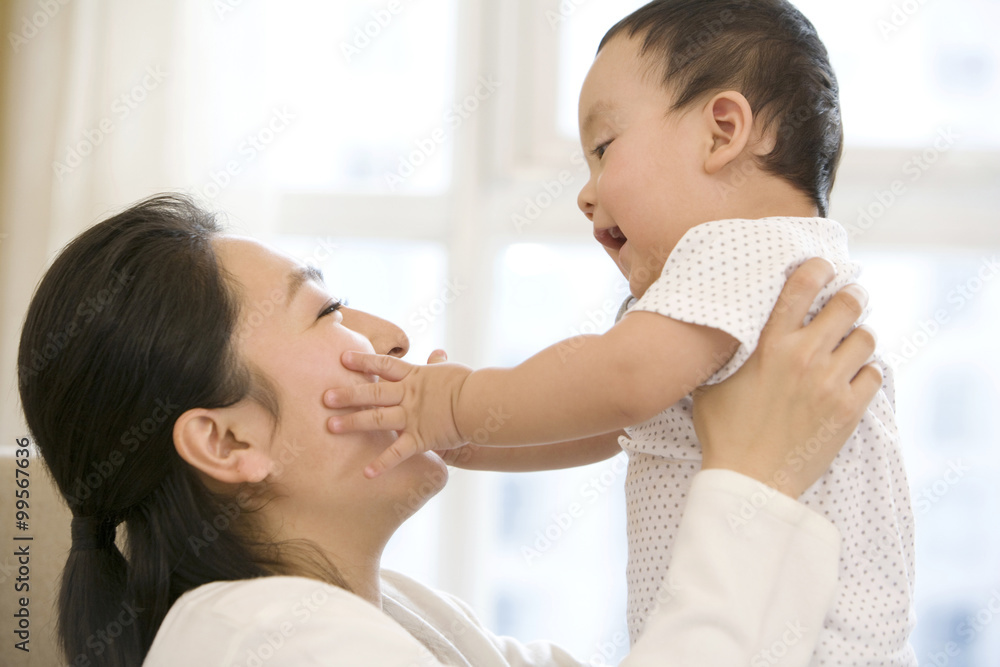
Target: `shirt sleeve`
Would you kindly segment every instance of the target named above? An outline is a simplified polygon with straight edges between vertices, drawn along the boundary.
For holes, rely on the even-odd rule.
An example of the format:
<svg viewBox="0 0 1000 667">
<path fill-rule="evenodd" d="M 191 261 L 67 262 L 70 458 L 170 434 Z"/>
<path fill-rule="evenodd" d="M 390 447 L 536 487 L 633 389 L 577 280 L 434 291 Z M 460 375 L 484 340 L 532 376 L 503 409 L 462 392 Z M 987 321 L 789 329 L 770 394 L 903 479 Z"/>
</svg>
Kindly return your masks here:
<svg viewBox="0 0 1000 667">
<path fill-rule="evenodd" d="M 722 330 L 738 340 L 741 346 L 729 361 L 705 383 L 710 384 L 721 382 L 737 370 L 756 348 L 761 333 L 787 279 L 798 266 L 811 257 L 822 257 L 832 262 L 837 270 L 837 277 L 819 294 L 807 319 L 811 319 L 834 293 L 857 277 L 860 267 L 848 258 L 846 230 L 834 221 L 822 218 L 768 218 L 760 220 L 730 220 L 714 221 L 695 226 L 685 234 L 667 258 L 661 275 L 629 310 L 650 311 L 677 320 Z"/>
<path fill-rule="evenodd" d="M 841 537 L 834 525 L 800 503 L 752 479 L 728 470 L 705 470 L 695 476 L 677 539 L 668 581 L 663 585 L 657 607 L 647 621 L 644 631 L 622 666 L 630 667 L 698 665 L 704 667 L 769 664 L 769 657 L 782 655 L 782 665 L 807 665 L 818 641 L 823 620 L 836 592 Z"/>
</svg>

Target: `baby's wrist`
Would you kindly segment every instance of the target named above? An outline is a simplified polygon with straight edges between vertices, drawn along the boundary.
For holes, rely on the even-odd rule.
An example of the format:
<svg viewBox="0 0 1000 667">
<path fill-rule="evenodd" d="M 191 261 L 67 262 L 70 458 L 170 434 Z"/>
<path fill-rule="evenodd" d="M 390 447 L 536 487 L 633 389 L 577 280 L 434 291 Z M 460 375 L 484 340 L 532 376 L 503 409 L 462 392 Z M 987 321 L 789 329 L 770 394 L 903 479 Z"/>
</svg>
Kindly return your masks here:
<svg viewBox="0 0 1000 667">
<path fill-rule="evenodd" d="M 470 410 L 466 400 L 470 392 L 464 391 L 475 372 L 469 372 L 459 381 L 454 383 L 451 391 L 452 411 L 452 422 L 459 439 L 463 443 L 472 443 L 475 429 L 470 423 Z"/>
<path fill-rule="evenodd" d="M 495 406 L 488 405 L 489 389 L 497 379 L 489 375 L 497 369 L 481 369 L 468 372 L 461 381 L 454 385 L 453 394 L 453 423 L 459 437 L 463 443 L 473 443 L 479 445 L 491 445 L 490 438 L 502 425 L 502 419 L 498 419 L 497 414 L 502 415 L 502 411 L 498 411 Z"/>
</svg>

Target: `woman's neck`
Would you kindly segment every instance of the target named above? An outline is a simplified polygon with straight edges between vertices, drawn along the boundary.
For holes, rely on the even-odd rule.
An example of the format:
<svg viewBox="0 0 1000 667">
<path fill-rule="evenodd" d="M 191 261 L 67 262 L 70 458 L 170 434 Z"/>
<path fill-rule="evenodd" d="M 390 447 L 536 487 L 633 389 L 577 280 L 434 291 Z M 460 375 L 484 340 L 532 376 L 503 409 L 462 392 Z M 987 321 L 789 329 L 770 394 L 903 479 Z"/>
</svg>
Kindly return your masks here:
<svg viewBox="0 0 1000 667">
<path fill-rule="evenodd" d="M 380 571 L 380 553 L 379 556 L 350 564 L 337 564 L 338 570 L 345 580 L 344 582 L 353 593 L 373 604 L 378 608 L 382 609 L 382 601 Z"/>
<path fill-rule="evenodd" d="M 376 530 L 372 525 L 359 526 L 352 523 L 343 524 L 326 519 L 321 527 L 304 525 L 301 518 L 292 525 L 284 524 L 276 541 L 303 541 L 318 549 L 322 555 L 335 569 L 331 576 L 319 572 L 312 561 L 297 562 L 293 553 L 289 565 L 292 574 L 323 579 L 342 586 L 381 609 L 382 601 L 380 581 L 381 559 L 384 548 L 393 532 Z"/>
</svg>

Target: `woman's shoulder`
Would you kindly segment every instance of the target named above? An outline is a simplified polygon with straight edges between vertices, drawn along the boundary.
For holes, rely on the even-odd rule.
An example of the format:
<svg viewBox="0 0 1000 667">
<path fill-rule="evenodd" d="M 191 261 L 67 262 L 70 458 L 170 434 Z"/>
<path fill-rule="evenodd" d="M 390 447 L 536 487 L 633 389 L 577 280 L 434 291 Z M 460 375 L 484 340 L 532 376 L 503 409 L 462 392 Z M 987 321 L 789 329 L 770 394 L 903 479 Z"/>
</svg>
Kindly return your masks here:
<svg viewBox="0 0 1000 667">
<path fill-rule="evenodd" d="M 350 592 L 314 579 L 290 576 L 272 576 L 245 580 L 216 582 L 200 586 L 185 593 L 174 603 L 161 625 L 160 633 L 177 625 L 183 626 L 193 621 L 238 627 L 254 622 L 304 622 L 314 614 L 337 614 L 347 610 L 363 615 L 369 612 L 379 613 L 373 606 Z"/>
<path fill-rule="evenodd" d="M 369 660 L 412 655 L 421 648 L 411 636 L 373 605 L 348 591 L 320 581 L 301 577 L 275 576 L 254 579 L 206 584 L 184 594 L 172 606 L 159 629 L 144 664 L 150 666 L 184 664 L 189 667 L 225 664 L 252 664 L 278 654 L 289 660 L 307 659 L 315 655 L 342 656 L 346 659 Z"/>
<path fill-rule="evenodd" d="M 362 600 L 348 591 L 318 580 L 293 576 L 270 576 L 243 580 L 214 582 L 200 586 L 185 593 L 176 601 L 168 615 L 190 612 L 202 613 L 210 610 L 224 616 L 232 615 L 243 618 L 277 606 L 286 606 L 292 598 L 301 597 L 302 602 L 316 598 L 325 602 L 331 598 L 342 598 L 345 603 L 353 601 L 364 604 Z M 254 606 L 243 606 L 249 603 Z"/>
</svg>

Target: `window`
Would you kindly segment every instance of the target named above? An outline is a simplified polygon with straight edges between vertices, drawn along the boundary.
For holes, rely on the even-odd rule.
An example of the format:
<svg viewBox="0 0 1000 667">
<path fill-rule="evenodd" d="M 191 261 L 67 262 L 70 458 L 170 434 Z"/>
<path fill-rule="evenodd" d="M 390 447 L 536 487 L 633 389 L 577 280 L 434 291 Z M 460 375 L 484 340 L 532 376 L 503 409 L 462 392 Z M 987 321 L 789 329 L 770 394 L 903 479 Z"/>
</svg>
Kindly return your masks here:
<svg viewBox="0 0 1000 667">
<path fill-rule="evenodd" d="M 250 132 L 267 123 L 273 107 L 287 110 L 294 139 L 274 142 L 268 153 L 269 184 L 284 191 L 320 191 L 329 193 L 423 195 L 443 194 L 450 182 L 451 154 L 442 147 L 452 142 L 451 103 L 454 96 L 455 28 L 455 0 L 392 3 L 393 12 L 385 2 L 366 0 L 330 3 L 296 0 L 260 8 L 243 7 L 223 17 L 215 29 L 212 87 L 218 112 L 215 138 L 220 160 Z"/>
<path fill-rule="evenodd" d="M 203 74 L 217 123 L 210 135 L 214 163 L 195 177 L 198 191 L 235 213 L 236 221 L 323 268 L 334 291 L 406 328 L 418 362 L 437 346 L 469 365 L 511 364 L 572 333 L 609 327 L 624 292 L 622 279 L 594 242 L 574 200 L 587 175 L 576 137 L 576 95 L 604 30 L 642 3 L 638 0 L 426 0 L 323 2 L 299 0 L 277 4 L 247 4 L 215 21 L 205 35 L 213 53 Z M 991 32 L 1000 22 L 1000 5 L 989 0 L 954 0 L 948 3 L 797 0 L 828 46 L 841 84 L 847 145 L 833 200 L 833 216 L 850 228 L 872 299 L 882 350 L 899 357 L 897 403 L 918 523 L 918 656 L 926 662 L 955 641 L 965 664 L 995 664 L 1000 658 L 1000 639 L 990 607 L 1000 596 L 1000 533 L 988 518 L 1000 513 L 997 406 L 1000 371 L 993 348 L 1000 294 L 990 263 L 1000 244 L 1000 127 L 993 118 L 1000 103 L 1000 46 Z M 516 476 L 455 471 L 447 489 L 404 526 L 388 548 L 384 564 L 461 596 L 496 632 L 557 641 L 578 656 L 615 662 L 624 655 L 625 538 L 621 459 L 577 470 Z M 263 145 L 251 161 L 240 150 L 250 135 Z M 235 159 L 242 170 L 222 186 L 224 165 Z M 270 121 L 285 110 L 293 117 L 280 132 Z"/>
<path fill-rule="evenodd" d="M 921 663 L 941 654 L 956 660 L 948 664 L 993 664 L 1000 655 L 1000 635 L 989 629 L 1000 597 L 1000 537 L 994 527 L 977 519 L 1000 514 L 1000 498 L 995 481 L 1000 473 L 1000 452 L 996 445 L 1000 424 L 994 407 L 1000 403 L 1000 359 L 994 350 L 995 333 L 1000 325 L 1000 252 L 967 250 L 893 250 L 858 253 L 866 269 L 861 279 L 871 292 L 874 308 L 870 322 L 879 333 L 880 347 L 896 374 L 896 414 L 904 449 L 916 521 L 918 626 L 913 639 Z M 949 642 L 958 649 L 948 652 Z"/>
</svg>

